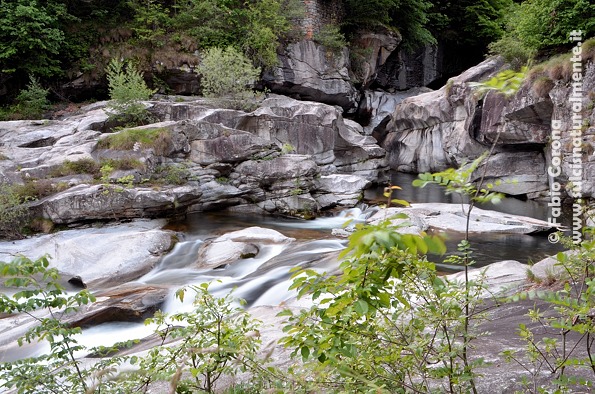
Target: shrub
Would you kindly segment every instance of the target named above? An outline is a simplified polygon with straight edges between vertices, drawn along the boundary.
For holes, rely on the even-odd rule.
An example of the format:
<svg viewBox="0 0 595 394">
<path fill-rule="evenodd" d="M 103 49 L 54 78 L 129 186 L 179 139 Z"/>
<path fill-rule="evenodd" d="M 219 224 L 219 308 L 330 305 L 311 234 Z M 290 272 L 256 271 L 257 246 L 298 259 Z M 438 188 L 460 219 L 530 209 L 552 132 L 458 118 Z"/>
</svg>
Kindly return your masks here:
<svg viewBox="0 0 595 394">
<path fill-rule="evenodd" d="M 49 267 L 48 256 L 33 261 L 23 256 L 18 256 L 9 263 L 0 262 L 0 277 L 4 286 L 18 289 L 14 295 L 0 293 L 0 313 L 35 313 L 37 323 L 17 343 L 49 342 L 50 351 L 38 356 L 0 364 L 0 389 L 15 388 L 17 392 L 56 393 L 130 393 L 147 392 L 151 384 L 157 382 L 168 382 L 172 392 L 213 392 L 220 376 L 233 376 L 250 368 L 263 369 L 255 355 L 260 343 L 258 332 L 259 322 L 253 319 L 229 295 L 218 299 L 209 293 L 207 284 L 191 287 L 195 297 L 192 311 L 167 315 L 159 312 L 145 323 L 155 325 L 155 336 L 162 339 L 161 343 L 151 349 L 144 355 L 102 357 L 131 346 L 137 341 L 118 343 L 111 347 L 85 348 L 76 341 L 82 329 L 67 322 L 80 306 L 96 301 L 94 297 L 87 289 L 74 294 L 67 293 L 61 284 L 57 270 Z M 97 355 L 82 361 L 74 356 L 78 352 Z M 176 296 L 183 301 L 186 289 L 176 291 Z"/>
<path fill-rule="evenodd" d="M 155 92 L 148 88 L 141 74 L 134 65 L 129 62 L 123 62 L 113 59 L 109 64 L 106 70 L 109 87 L 110 102 L 108 106 L 108 110 L 113 118 L 132 124 L 144 124 L 150 119 L 150 115 L 141 101 L 148 100 Z"/>
<path fill-rule="evenodd" d="M 41 199 L 67 189 L 68 185 L 64 182 L 54 183 L 50 180 L 46 179 L 41 179 L 39 180 L 28 180 L 22 185 L 15 185 L 13 186 L 16 192 L 20 197 L 22 202 L 24 202 L 35 199 Z"/>
<path fill-rule="evenodd" d="M 203 53 L 203 57 L 198 69 L 202 76 L 202 81 L 203 93 L 205 97 L 222 98 L 229 98 L 235 101 L 247 100 L 255 97 L 252 88 L 260 73 L 260 69 L 253 66 L 248 58 L 233 47 L 230 46 L 224 49 L 218 48 L 210 48 Z"/>
<path fill-rule="evenodd" d="M 186 165 L 166 165 L 157 167 L 154 176 L 153 180 L 165 182 L 166 184 L 181 185 L 186 184 L 191 174 Z"/>
<path fill-rule="evenodd" d="M 99 164 L 103 165 L 108 164 L 116 170 L 129 170 L 140 169 L 144 168 L 144 165 L 139 159 L 131 157 L 124 157 L 126 158 L 112 159 L 102 159 Z"/>
<path fill-rule="evenodd" d="M 522 48 L 531 59 L 537 52 L 571 46 L 568 35 L 572 30 L 581 30 L 584 37 L 591 37 L 595 32 L 595 20 L 591 17 L 595 12 L 595 4 L 588 0 L 529 0 L 513 5 L 507 13 L 506 31 L 500 41 L 491 46 L 494 51 L 507 57 L 512 53 L 520 53 Z"/>
<path fill-rule="evenodd" d="M 570 253 L 561 252 L 557 254 L 557 271 L 563 272 L 556 276 L 551 269 L 546 272 L 546 277 L 542 284 L 548 287 L 556 282 L 560 283 L 556 290 L 548 289 L 531 290 L 512 296 L 511 301 L 522 299 L 540 299 L 541 304 L 530 309 L 527 315 L 533 324 L 519 324 L 519 335 L 525 346 L 524 350 L 512 349 L 501 352 L 507 360 L 513 362 L 530 374 L 523 381 L 526 392 L 558 392 L 562 393 L 581 392 L 590 392 L 595 384 L 595 359 L 592 353 L 593 337 L 595 330 L 595 321 L 592 317 L 592 312 L 595 307 L 595 281 L 593 277 L 593 265 L 595 261 L 595 242 L 592 238 L 576 243 L 563 237 L 562 242 L 571 249 Z M 585 227 L 582 232 L 585 237 L 590 238 L 594 228 Z M 544 381 L 543 376 L 551 378 Z"/>
<path fill-rule="evenodd" d="M 43 77 L 50 77 L 62 74 L 59 57 L 63 53 L 66 40 L 64 30 L 65 24 L 71 17 L 64 2 L 52 2 L 29 0 L 0 1 L 0 69 L 3 73 L 19 73 L 39 75 Z"/>
<path fill-rule="evenodd" d="M 66 160 L 60 165 L 56 167 L 52 168 L 49 174 L 52 177 L 59 177 L 80 174 L 97 174 L 99 170 L 100 165 L 94 160 L 89 158 L 85 158 L 76 161 L 72 161 Z"/>
<path fill-rule="evenodd" d="M 23 198 L 18 192 L 17 188 L 13 185 L 4 182 L 0 182 L 0 238 L 14 239 L 23 237 L 22 236 L 21 228 L 28 219 L 28 209 L 22 204 Z"/>
<path fill-rule="evenodd" d="M 325 25 L 314 35 L 313 40 L 326 48 L 331 51 L 335 53 L 339 53 L 347 44 L 345 37 L 341 32 L 338 26 L 334 25 Z"/>
<path fill-rule="evenodd" d="M 281 148 L 282 155 L 283 154 L 287 154 L 294 153 L 296 150 L 294 146 L 292 144 L 288 143 L 284 143 Z"/>
<path fill-rule="evenodd" d="M 519 70 L 524 66 L 528 64 L 537 52 L 533 48 L 528 47 L 515 37 L 509 36 L 503 36 L 502 38 L 488 45 L 490 53 L 500 55 L 504 58 L 507 63 L 509 63 L 514 70 Z"/>
<path fill-rule="evenodd" d="M 15 101 L 15 105 L 13 106 L 12 111 L 17 113 L 18 118 L 25 119 L 40 119 L 45 111 L 49 108 L 49 101 L 47 97 L 49 90 L 43 88 L 37 79 L 33 77 L 30 77 L 30 81 L 26 88 L 20 92 Z"/>
<path fill-rule="evenodd" d="M 147 149 L 154 149 L 156 155 L 166 155 L 171 148 L 172 141 L 170 131 L 165 128 L 157 128 L 153 129 L 130 129 L 121 131 L 107 136 L 98 142 L 97 147 L 103 149 L 126 150 L 133 150 L 142 148 Z"/>
</svg>

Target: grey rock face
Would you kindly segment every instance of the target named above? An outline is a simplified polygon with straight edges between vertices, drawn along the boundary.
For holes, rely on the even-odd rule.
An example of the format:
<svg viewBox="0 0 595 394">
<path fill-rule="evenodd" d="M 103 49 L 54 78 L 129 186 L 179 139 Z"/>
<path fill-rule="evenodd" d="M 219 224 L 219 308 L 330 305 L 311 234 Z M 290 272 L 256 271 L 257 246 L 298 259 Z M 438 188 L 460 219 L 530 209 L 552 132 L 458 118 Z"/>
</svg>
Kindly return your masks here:
<svg viewBox="0 0 595 394">
<path fill-rule="evenodd" d="M 296 239 L 288 237 L 274 230 L 258 227 L 250 227 L 237 231 L 227 233 L 217 238 L 202 245 L 198 252 L 196 265 L 200 268 L 215 268 L 222 265 L 233 263 L 239 260 L 254 257 L 256 257 L 263 245 L 271 245 L 288 244 Z"/>
<path fill-rule="evenodd" d="M 367 220 L 374 223 L 385 219 L 400 213 L 407 214 L 416 228 L 423 230 L 429 229 L 464 233 L 466 229 L 466 215 L 467 205 L 440 203 L 422 203 L 410 205 L 412 207 L 382 209 Z M 474 208 L 471 215 L 469 230 L 472 233 L 528 234 L 550 231 L 553 227 L 548 222 L 528 217 L 501 213 L 499 212 Z"/>
<path fill-rule="evenodd" d="M 322 176 L 316 180 L 317 190 L 314 196 L 320 204 L 322 208 L 336 206 L 334 205 L 345 206 L 354 206 L 360 198 L 361 191 L 368 187 L 370 182 L 363 178 L 355 175 L 337 174 L 330 175 Z"/>
<path fill-rule="evenodd" d="M 350 82 L 349 69 L 349 53 L 345 47 L 340 53 L 335 53 L 310 40 L 304 40 L 288 45 L 279 57 L 281 65 L 263 76 L 265 84 L 274 92 L 305 100 L 310 100 L 340 106 L 346 110 L 351 110 L 356 107 L 357 97 L 357 92 Z"/>
<path fill-rule="evenodd" d="M 146 103 L 161 122 L 135 128 L 136 132 L 158 129 L 167 132 L 167 142 L 157 149 L 138 146 L 130 150 L 98 149 L 98 141 L 109 136 L 100 132 L 107 118 L 101 103 L 88 108 L 89 116 L 79 115 L 59 121 L 19 122 L 0 122 L 1 152 L 7 159 L 0 161 L 0 174 L 12 182 L 23 182 L 29 179 L 57 182 L 68 182 L 68 189 L 31 204 L 35 214 L 60 224 L 69 224 L 82 221 L 113 220 L 183 214 L 188 211 L 220 209 L 237 205 L 253 204 L 265 211 L 296 214 L 302 211 L 315 212 L 326 206 L 356 204 L 361 191 L 346 194 L 340 191 L 336 195 L 326 190 L 318 192 L 315 180 L 320 175 L 353 174 L 364 178 L 361 187 L 384 180 L 388 169 L 384 150 L 354 122 L 343 119 L 341 109 L 328 105 L 275 96 L 265 100 L 252 112 L 215 108 L 207 99 L 178 103 L 159 101 Z M 101 175 L 77 174 L 50 180 L 53 171 L 67 161 L 75 162 L 81 159 L 99 161 L 135 159 L 141 168 L 117 170 Z M 165 183 L 156 184 L 146 183 L 157 171 L 172 168 L 187 179 L 184 185 L 173 185 L 176 173 L 164 177 Z M 134 185 L 127 184 L 123 179 L 133 180 Z M 313 195 L 325 199 L 320 204 Z"/>
<path fill-rule="evenodd" d="M 54 234 L 43 235 L 12 242 L 0 242 L 0 260 L 9 262 L 14 254 L 20 253 L 34 260 L 45 254 L 51 255 L 50 266 L 57 269 L 66 277 L 79 275 L 91 290 L 103 284 L 117 285 L 135 279 L 147 272 L 156 264 L 160 257 L 173 246 L 172 232 L 160 229 L 166 224 L 164 220 L 138 220 L 133 222 L 111 226 L 62 231 Z"/>
<path fill-rule="evenodd" d="M 404 100 L 397 104 L 384 131 L 376 134 L 383 139 L 381 144 L 387 151 L 387 157 L 391 168 L 407 172 L 441 171 L 449 167 L 457 167 L 476 158 L 488 149 L 498 134 L 498 145 L 487 169 L 486 178 L 504 178 L 504 182 L 497 190 L 517 195 L 537 196 L 547 190 L 547 180 L 544 154 L 540 152 L 545 137 L 543 119 L 547 104 L 531 102 L 534 110 L 530 114 L 509 110 L 501 106 L 505 103 L 499 96 L 489 93 L 483 101 L 479 101 L 469 83 L 485 79 L 502 68 L 502 60 L 492 58 L 454 78 L 444 87 L 437 91 L 425 93 Z M 514 123 L 501 121 L 503 117 L 510 116 L 513 111 Z M 484 172 L 478 170 L 477 177 Z M 514 178 L 515 184 L 510 183 Z"/>
<path fill-rule="evenodd" d="M 584 197 L 593 197 L 595 186 L 590 180 L 595 174 L 595 143 L 593 139 L 595 116 L 589 96 L 584 93 L 577 99 L 571 82 L 557 81 L 550 93 L 538 95 L 534 90 L 531 81 L 526 82 L 514 96 L 508 98 L 496 93 L 489 93 L 482 98 L 469 87 L 469 82 L 485 80 L 502 68 L 502 62 L 497 59 L 489 59 L 452 79 L 441 90 L 422 94 L 402 100 L 395 107 L 388 121 L 375 120 L 373 134 L 387 151 L 387 158 L 391 168 L 408 172 L 440 171 L 449 167 L 457 167 L 476 158 L 495 144 L 494 154 L 487 165 L 475 173 L 476 179 L 487 169 L 486 176 L 490 179 L 500 178 L 505 182 L 494 189 L 513 195 L 525 195 L 530 198 L 544 198 L 549 188 L 547 169 L 551 165 L 553 156 L 559 156 L 562 162 L 561 173 L 554 180 L 567 187 L 569 194 L 579 193 Z M 595 65 L 587 62 L 581 87 L 583 92 L 595 90 Z M 581 105 L 581 125 L 573 128 L 573 105 Z M 559 139 L 561 149 L 552 149 L 551 139 Z M 580 176 L 572 177 L 578 163 Z M 579 129 L 580 137 L 574 138 L 573 130 Z M 582 153 L 574 154 L 577 149 Z M 375 95 L 370 95 L 371 102 Z"/>
<path fill-rule="evenodd" d="M 368 135 L 372 135 L 376 128 L 382 129 L 381 124 L 388 122 L 396 106 L 405 99 L 409 97 L 416 96 L 423 93 L 431 92 L 432 90 L 428 88 L 415 88 L 404 91 L 391 93 L 380 91 L 365 91 L 364 96 L 361 101 L 358 110 L 361 117 L 370 119 L 368 124 L 364 125 L 364 132 Z"/>
<path fill-rule="evenodd" d="M 355 34 L 356 38 L 352 43 L 352 47 L 356 49 L 356 54 L 353 58 L 352 67 L 356 79 L 365 87 L 377 82 L 378 72 L 382 68 L 394 57 L 394 53 L 403 39 L 398 32 L 388 31 L 378 32 L 362 31 Z M 401 67 L 400 64 L 391 64 L 389 68 L 396 66 L 397 69 Z"/>
<path fill-rule="evenodd" d="M 199 201 L 201 194 L 200 188 L 189 186 L 184 186 L 165 188 L 158 191 L 148 188 L 129 188 L 113 185 L 86 185 L 82 184 L 65 191 L 41 200 L 32 205 L 34 210 L 40 211 L 42 216 L 58 224 L 64 224 L 82 221 L 108 219 L 122 219 L 144 217 L 157 217 L 184 211 L 189 206 Z"/>
</svg>

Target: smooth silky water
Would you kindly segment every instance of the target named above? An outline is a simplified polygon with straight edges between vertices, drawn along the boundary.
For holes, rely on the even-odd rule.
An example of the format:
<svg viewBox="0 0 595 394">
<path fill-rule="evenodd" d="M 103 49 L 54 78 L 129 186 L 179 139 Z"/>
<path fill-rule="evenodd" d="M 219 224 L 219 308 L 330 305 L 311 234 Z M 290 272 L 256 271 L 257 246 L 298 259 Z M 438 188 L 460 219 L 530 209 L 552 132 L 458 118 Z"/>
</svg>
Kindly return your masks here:
<svg viewBox="0 0 595 394">
<path fill-rule="evenodd" d="M 292 267 L 306 267 L 328 272 L 336 271 L 338 254 L 347 245 L 347 240 L 334 237 L 331 233 L 333 228 L 341 228 L 345 222 L 351 221 L 350 225 L 363 222 L 375 211 L 364 204 L 361 208 L 346 209 L 335 216 L 306 220 L 230 212 L 198 213 L 191 214 L 182 220 L 170 223 L 168 227 L 180 233 L 180 242 L 156 266 L 153 270 L 134 282 L 171 287 L 170 295 L 160 308 L 165 312 L 170 313 L 192 310 L 192 296 L 187 295 L 183 303 L 174 297 L 175 291 L 181 287 L 211 282 L 210 289 L 216 296 L 224 296 L 233 290 L 233 296 L 246 300 L 248 308 L 263 305 L 279 305 L 296 295 L 288 290 Z M 240 260 L 232 264 L 214 269 L 199 269 L 195 267 L 198 249 L 204 242 L 229 232 L 255 226 L 273 229 L 297 240 L 287 245 L 264 245 L 255 257 Z M 546 235 L 525 235 L 477 234 L 470 237 L 478 267 L 502 260 L 515 260 L 525 263 L 536 262 L 545 257 L 561 250 L 561 246 L 549 244 Z M 113 322 L 85 329 L 78 341 L 87 347 L 100 345 L 109 346 L 118 341 L 145 337 L 152 332 L 153 327 L 138 323 Z M 459 196 L 445 195 L 443 188 L 433 185 L 421 189 L 410 186 L 414 176 L 405 174 L 393 174 L 392 184 L 402 187 L 393 197 L 416 203 L 460 203 Z M 533 201 L 523 201 L 510 198 L 495 206 L 482 206 L 482 208 L 547 220 L 547 204 Z M 45 347 L 12 350 L 5 355 L 4 360 L 29 356 L 46 351 Z M 364 195 L 370 205 L 384 203 L 383 188 L 369 189 Z M 454 252 L 463 234 L 449 234 L 446 242 L 449 252 Z M 440 270 L 447 272 L 457 271 L 460 267 L 442 264 L 440 256 L 430 256 L 431 260 L 437 263 Z"/>
</svg>

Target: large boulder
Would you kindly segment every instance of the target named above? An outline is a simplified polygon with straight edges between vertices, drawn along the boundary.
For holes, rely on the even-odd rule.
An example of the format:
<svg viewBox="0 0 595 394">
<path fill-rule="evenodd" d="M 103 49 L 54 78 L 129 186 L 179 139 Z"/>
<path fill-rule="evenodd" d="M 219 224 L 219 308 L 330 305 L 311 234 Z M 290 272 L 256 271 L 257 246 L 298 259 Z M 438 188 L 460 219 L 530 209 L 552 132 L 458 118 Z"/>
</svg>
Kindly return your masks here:
<svg viewBox="0 0 595 394">
<path fill-rule="evenodd" d="M 265 73 L 263 77 L 265 84 L 272 92 L 286 95 L 296 98 L 341 106 L 345 110 L 355 110 L 357 103 L 357 92 L 351 83 L 349 72 L 349 51 L 345 48 L 339 52 L 329 50 L 311 40 L 303 40 L 296 43 L 289 44 L 279 56 L 280 65 Z"/>
<path fill-rule="evenodd" d="M 399 53 L 396 50 L 402 41 L 401 35 L 396 31 L 378 29 L 378 31 L 373 32 L 364 30 L 355 34 L 356 38 L 352 41 L 351 45 L 355 52 L 352 58 L 352 67 L 355 78 L 365 88 L 374 85 L 377 87 L 385 87 L 386 77 L 388 74 L 396 75 L 401 67 L 400 62 L 395 62 L 391 60 Z M 378 75 L 381 68 L 382 72 Z M 389 67 L 386 66 L 388 61 Z"/>
<path fill-rule="evenodd" d="M 10 261 L 13 255 L 19 253 L 32 259 L 36 259 L 46 254 L 50 256 L 50 266 L 59 270 L 65 278 L 78 277 L 91 289 L 95 289 L 102 284 L 120 284 L 135 279 L 148 272 L 155 265 L 162 255 L 173 247 L 174 233 L 160 229 L 167 223 L 163 220 L 139 220 L 128 223 L 96 228 L 69 230 L 12 242 L 0 242 L 0 261 Z"/>
<path fill-rule="evenodd" d="M 393 112 L 396 106 L 405 99 L 411 97 L 424 93 L 431 92 L 429 88 L 422 87 L 420 88 L 414 88 L 404 91 L 399 91 L 392 93 L 381 91 L 366 90 L 363 96 L 358 109 L 358 115 L 364 125 L 363 129 L 366 135 L 372 135 L 378 126 L 380 130 L 387 125 L 385 124 L 390 120 L 390 116 Z"/>
<path fill-rule="evenodd" d="M 368 187 L 371 182 L 359 176 L 344 174 L 334 174 L 322 176 L 316 180 L 316 191 L 313 196 L 321 207 L 324 208 L 339 206 L 355 206 L 361 199 L 361 191 Z"/>
<path fill-rule="evenodd" d="M 495 58 L 491 58 L 453 79 L 441 89 L 405 99 L 396 106 L 384 132 L 378 133 L 382 146 L 386 149 L 390 167 L 399 171 L 412 172 L 440 171 L 450 166 L 457 165 L 467 161 L 469 157 L 476 157 L 488 148 L 474 140 L 471 130 L 477 107 L 472 90 L 467 83 L 484 79 L 498 71 L 502 66 L 502 61 Z"/>
<path fill-rule="evenodd" d="M 258 227 L 251 227 L 241 230 L 227 233 L 211 241 L 204 243 L 199 250 L 196 264 L 199 268 L 206 269 L 215 268 L 224 265 L 230 264 L 242 259 L 252 258 L 258 255 L 263 245 L 285 245 L 290 243 L 296 239 L 287 237 L 275 230 Z"/>
<path fill-rule="evenodd" d="M 10 178 L 9 174 L 14 173 L 25 175 L 32 177 L 45 174 L 50 167 L 61 164 L 66 160 L 74 161 L 91 158 L 100 132 L 93 129 L 105 123 L 107 116 L 102 109 L 91 109 L 84 115 L 78 115 L 62 120 L 39 120 L 31 121 L 27 120 L 19 121 L 0 122 L 0 154 L 3 158 L 0 162 L 0 174 Z"/>
<path fill-rule="evenodd" d="M 192 186 L 177 186 L 155 190 L 151 188 L 130 188 L 113 185 L 89 185 L 81 184 L 41 200 L 32 204 L 33 209 L 43 217 L 57 224 L 65 224 L 77 222 L 84 220 L 103 220 L 147 217 L 149 218 L 184 213 L 186 208 L 198 202 L 201 195 L 200 189 Z"/>
<path fill-rule="evenodd" d="M 465 233 L 467 226 L 467 211 L 470 207 L 466 204 L 428 203 L 417 203 L 405 208 L 397 208 L 381 209 L 367 220 L 373 224 L 401 213 L 405 214 L 411 219 L 405 220 L 411 222 L 416 228 Z M 469 233 L 529 234 L 556 230 L 551 224 L 545 221 L 523 216 L 502 213 L 475 207 L 471 212 L 469 223 Z"/>
<path fill-rule="evenodd" d="M 147 318 L 152 317 L 167 297 L 170 292 L 170 288 L 151 285 L 147 285 L 135 283 L 129 283 L 113 288 L 95 292 L 96 302 L 83 306 L 73 315 L 66 317 L 63 322 L 72 326 L 83 327 L 95 326 L 101 324 L 109 322 L 142 322 Z"/>
<path fill-rule="evenodd" d="M 235 126 L 238 129 L 247 131 L 267 140 L 274 141 L 285 145 L 296 153 L 312 156 L 316 163 L 321 165 L 333 163 L 334 157 L 334 148 L 338 138 L 338 123 L 342 121 L 341 113 L 334 107 L 310 102 L 302 102 L 284 97 L 274 97 L 264 101 L 261 107 L 253 112 L 242 117 Z"/>
<path fill-rule="evenodd" d="M 525 285 L 527 276 L 527 265 L 514 260 L 506 260 L 493 263 L 483 268 L 469 270 L 467 276 L 470 281 L 481 281 L 485 287 L 480 296 L 484 298 L 489 298 L 497 296 L 504 296 L 516 293 Z M 450 282 L 457 282 L 464 286 L 465 280 L 465 272 L 460 272 L 445 276 Z"/>
<path fill-rule="evenodd" d="M 201 165 L 207 165 L 215 163 L 237 163 L 251 159 L 254 156 L 261 153 L 262 151 L 274 149 L 275 145 L 272 141 L 261 138 L 247 132 L 237 132 L 227 136 L 223 135 L 210 139 L 196 139 L 191 142 L 190 160 Z"/>
</svg>

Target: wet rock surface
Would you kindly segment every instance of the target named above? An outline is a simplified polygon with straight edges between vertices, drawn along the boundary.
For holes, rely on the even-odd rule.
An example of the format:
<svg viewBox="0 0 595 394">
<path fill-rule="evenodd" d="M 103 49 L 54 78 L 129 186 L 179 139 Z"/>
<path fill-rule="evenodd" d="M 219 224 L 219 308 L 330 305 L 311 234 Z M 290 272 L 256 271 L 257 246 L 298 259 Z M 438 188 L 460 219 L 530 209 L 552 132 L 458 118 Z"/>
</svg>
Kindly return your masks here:
<svg viewBox="0 0 595 394">
<path fill-rule="evenodd" d="M 399 214 L 406 214 L 410 219 L 399 219 L 395 225 L 401 223 L 410 223 L 414 228 L 423 231 L 427 229 L 464 233 L 467 226 L 467 217 L 466 213 L 469 207 L 467 204 L 427 203 L 418 203 L 406 208 L 394 208 L 382 209 L 367 220 L 373 224 Z M 469 233 L 528 234 L 544 232 L 555 230 L 550 223 L 529 217 L 507 214 L 499 212 L 474 208 L 471 213 L 469 224 Z"/>
<path fill-rule="evenodd" d="M 27 239 L 10 242 L 0 242 L 0 261 L 11 261 L 14 254 L 22 254 L 33 260 L 47 254 L 51 256 L 50 267 L 54 267 L 67 278 L 79 276 L 90 290 L 100 286 L 121 284 L 137 278 L 152 269 L 162 255 L 171 249 L 175 241 L 173 232 L 160 229 L 166 222 L 162 220 L 139 220 L 123 224 L 63 231 L 57 233 L 32 237 Z"/>
</svg>

